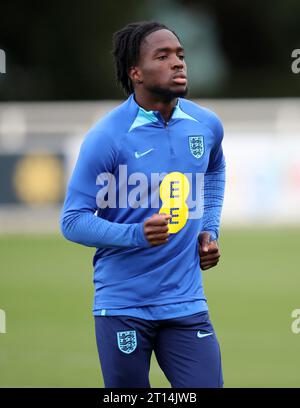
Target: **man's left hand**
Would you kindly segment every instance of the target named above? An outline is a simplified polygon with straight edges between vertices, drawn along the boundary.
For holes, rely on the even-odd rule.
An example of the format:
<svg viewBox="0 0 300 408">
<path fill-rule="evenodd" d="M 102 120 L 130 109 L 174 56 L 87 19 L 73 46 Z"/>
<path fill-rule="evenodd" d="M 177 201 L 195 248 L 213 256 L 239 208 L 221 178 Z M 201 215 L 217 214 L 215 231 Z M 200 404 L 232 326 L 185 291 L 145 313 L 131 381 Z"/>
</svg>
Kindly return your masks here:
<svg viewBox="0 0 300 408">
<path fill-rule="evenodd" d="M 218 262 L 220 257 L 220 254 L 218 246 L 217 241 L 210 241 L 210 233 L 206 232 L 201 232 L 199 235 L 199 246 L 200 266 L 202 270 L 204 270 L 208 269 L 217 265 Z"/>
</svg>

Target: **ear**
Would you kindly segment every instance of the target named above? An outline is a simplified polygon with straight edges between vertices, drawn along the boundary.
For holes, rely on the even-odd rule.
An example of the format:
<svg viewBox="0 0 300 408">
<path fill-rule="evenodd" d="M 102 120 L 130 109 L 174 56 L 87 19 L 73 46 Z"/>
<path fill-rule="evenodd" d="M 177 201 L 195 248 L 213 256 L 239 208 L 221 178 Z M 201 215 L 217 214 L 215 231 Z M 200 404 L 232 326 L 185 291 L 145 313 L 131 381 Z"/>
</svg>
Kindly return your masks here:
<svg viewBox="0 0 300 408">
<path fill-rule="evenodd" d="M 142 75 L 141 71 L 135 66 L 128 69 L 128 75 L 131 80 L 133 83 L 134 84 L 141 84 L 143 82 Z"/>
</svg>

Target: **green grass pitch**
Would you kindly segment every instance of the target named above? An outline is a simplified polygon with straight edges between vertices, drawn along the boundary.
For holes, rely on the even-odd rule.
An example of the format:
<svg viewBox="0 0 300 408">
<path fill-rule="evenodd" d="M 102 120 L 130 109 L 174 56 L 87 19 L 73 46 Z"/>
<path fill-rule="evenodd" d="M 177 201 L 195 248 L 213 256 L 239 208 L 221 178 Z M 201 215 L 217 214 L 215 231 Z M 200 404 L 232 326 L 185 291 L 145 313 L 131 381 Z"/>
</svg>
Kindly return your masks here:
<svg viewBox="0 0 300 408">
<path fill-rule="evenodd" d="M 103 387 L 96 346 L 92 313 L 93 291 L 91 260 L 94 250 L 70 243 L 58 235 L 0 236 L 0 308 L 6 312 L 6 334 L 0 334 L 0 387 Z M 291 329 L 292 319 L 291 314 L 294 309 L 300 309 L 300 230 L 284 229 L 260 230 L 225 230 L 221 234 L 220 244 L 222 257 L 218 266 L 203 273 L 205 289 L 211 316 L 221 346 L 225 387 L 300 387 L 300 334 L 294 334 Z M 150 374 L 150 380 L 153 387 L 170 387 L 153 356 Z"/>
</svg>

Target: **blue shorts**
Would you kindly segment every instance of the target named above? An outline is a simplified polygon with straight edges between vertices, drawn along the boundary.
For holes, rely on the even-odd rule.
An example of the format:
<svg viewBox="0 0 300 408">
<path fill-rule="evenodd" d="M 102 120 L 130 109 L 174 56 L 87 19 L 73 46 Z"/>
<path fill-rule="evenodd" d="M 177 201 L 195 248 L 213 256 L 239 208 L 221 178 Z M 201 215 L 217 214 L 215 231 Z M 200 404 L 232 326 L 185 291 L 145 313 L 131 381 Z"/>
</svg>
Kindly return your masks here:
<svg viewBox="0 0 300 408">
<path fill-rule="evenodd" d="M 210 321 L 208 312 L 202 312 L 188 316 L 163 320 L 149 320 L 128 316 L 95 316 L 95 325 L 97 344 L 99 356 L 105 387 L 132 388 L 150 388 L 149 375 L 151 355 L 153 350 L 160 367 L 173 388 L 216 388 L 223 386 L 221 359 L 219 344 L 212 325 Z"/>
</svg>

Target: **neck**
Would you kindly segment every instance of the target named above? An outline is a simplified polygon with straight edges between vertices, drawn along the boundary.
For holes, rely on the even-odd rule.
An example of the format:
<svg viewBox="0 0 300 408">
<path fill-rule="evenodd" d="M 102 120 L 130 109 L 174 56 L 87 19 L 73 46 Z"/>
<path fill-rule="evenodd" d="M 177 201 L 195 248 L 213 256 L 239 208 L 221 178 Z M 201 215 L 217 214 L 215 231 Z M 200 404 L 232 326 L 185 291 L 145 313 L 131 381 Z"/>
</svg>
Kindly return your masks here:
<svg viewBox="0 0 300 408">
<path fill-rule="evenodd" d="M 177 98 L 175 97 L 170 100 L 163 100 L 161 96 L 157 96 L 152 94 L 144 94 L 146 93 L 141 94 L 138 90 L 135 90 L 135 99 L 138 104 L 139 105 L 146 110 L 159 111 L 165 121 L 168 122 L 172 114 L 172 112 L 177 103 Z"/>
</svg>

